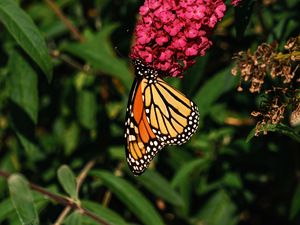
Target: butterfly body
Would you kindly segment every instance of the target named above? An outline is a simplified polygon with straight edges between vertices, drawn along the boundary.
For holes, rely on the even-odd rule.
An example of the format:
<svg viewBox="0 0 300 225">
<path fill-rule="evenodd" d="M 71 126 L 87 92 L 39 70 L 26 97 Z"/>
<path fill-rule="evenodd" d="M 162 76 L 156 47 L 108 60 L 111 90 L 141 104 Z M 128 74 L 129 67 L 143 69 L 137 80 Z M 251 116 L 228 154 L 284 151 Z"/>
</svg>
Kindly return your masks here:
<svg viewBox="0 0 300 225">
<path fill-rule="evenodd" d="M 158 151 L 167 145 L 180 145 L 188 141 L 198 127 L 199 119 L 199 115 L 198 110 L 195 104 L 181 93 L 169 85 L 160 78 L 158 71 L 149 67 L 138 60 L 134 62 L 135 68 L 135 73 L 136 77 L 131 90 L 126 114 L 125 129 L 125 141 L 127 161 L 131 170 L 134 175 L 140 175 L 147 167 Z"/>
</svg>

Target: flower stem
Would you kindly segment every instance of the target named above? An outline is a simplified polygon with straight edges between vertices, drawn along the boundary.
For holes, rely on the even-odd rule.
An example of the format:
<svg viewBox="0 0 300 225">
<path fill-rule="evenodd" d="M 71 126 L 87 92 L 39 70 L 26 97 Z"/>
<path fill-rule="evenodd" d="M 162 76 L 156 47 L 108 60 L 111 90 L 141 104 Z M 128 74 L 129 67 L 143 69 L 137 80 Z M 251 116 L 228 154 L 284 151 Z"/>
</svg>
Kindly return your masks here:
<svg viewBox="0 0 300 225">
<path fill-rule="evenodd" d="M 279 60 L 286 60 L 290 58 L 293 58 L 295 62 L 296 61 L 299 61 L 300 59 L 300 51 L 292 51 L 294 52 L 284 54 L 280 52 L 276 55 L 275 54 L 274 59 Z"/>
<path fill-rule="evenodd" d="M 71 32 L 78 41 L 83 42 L 84 42 L 84 38 L 78 30 L 73 24 L 64 14 L 57 4 L 52 0 L 45 0 L 45 1 L 51 9 L 65 25 Z"/>
</svg>

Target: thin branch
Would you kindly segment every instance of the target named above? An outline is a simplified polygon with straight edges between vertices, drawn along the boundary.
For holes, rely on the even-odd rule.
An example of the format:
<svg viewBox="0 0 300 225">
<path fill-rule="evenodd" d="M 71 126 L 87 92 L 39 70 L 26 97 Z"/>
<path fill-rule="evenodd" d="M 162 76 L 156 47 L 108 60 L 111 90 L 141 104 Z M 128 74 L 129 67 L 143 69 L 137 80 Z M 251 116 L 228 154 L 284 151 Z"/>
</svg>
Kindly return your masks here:
<svg viewBox="0 0 300 225">
<path fill-rule="evenodd" d="M 76 180 L 77 181 L 77 185 L 76 190 L 77 188 L 77 193 L 78 193 L 83 182 L 87 175 L 89 170 L 94 166 L 95 162 L 96 161 L 92 160 L 88 162 L 79 174 L 79 175 Z M 55 225 L 60 225 L 64 220 L 67 215 L 68 215 L 72 208 L 70 206 L 66 206 L 64 210 L 61 213 L 54 224 Z"/>
<path fill-rule="evenodd" d="M 83 72 L 89 74 L 94 74 L 94 72 L 89 65 L 83 65 L 78 62 L 67 55 L 66 54 L 62 54 L 60 51 L 56 50 L 52 50 L 51 52 L 50 50 L 50 55 L 54 58 L 60 60 L 65 63 L 71 67 L 75 69 Z"/>
<path fill-rule="evenodd" d="M 111 199 L 112 194 L 111 191 L 107 190 L 104 195 L 102 202 L 102 204 L 104 207 L 108 207 L 108 205 Z"/>
<path fill-rule="evenodd" d="M 77 180 L 77 192 L 79 192 L 79 190 L 81 187 L 83 182 L 88 174 L 88 173 L 92 168 L 93 166 L 94 168 L 95 162 L 94 160 L 90 160 L 85 166 L 80 173 L 76 180 Z"/>
<path fill-rule="evenodd" d="M 68 206 L 72 209 L 74 210 L 78 210 L 80 213 L 89 217 L 95 221 L 101 224 L 106 225 L 110 225 L 110 223 L 106 222 L 106 221 L 95 214 L 83 208 L 77 203 L 72 200 L 67 198 L 53 193 L 44 188 L 37 185 L 29 182 L 29 187 L 33 190 L 42 194 L 43 195 L 48 197 L 58 203 Z M 11 174 L 8 173 L 0 170 L 0 177 L 4 177 L 4 178 L 8 179 Z"/>
<path fill-rule="evenodd" d="M 72 208 L 70 206 L 66 206 L 57 219 L 54 223 L 53 225 L 60 225 L 64 220 L 67 215 L 68 215 Z"/>
<path fill-rule="evenodd" d="M 64 14 L 57 4 L 52 0 L 45 0 L 45 1 L 48 5 L 58 17 L 65 25 L 70 31 L 78 41 L 83 42 L 84 42 L 84 38 L 78 30 L 73 24 Z"/>
</svg>

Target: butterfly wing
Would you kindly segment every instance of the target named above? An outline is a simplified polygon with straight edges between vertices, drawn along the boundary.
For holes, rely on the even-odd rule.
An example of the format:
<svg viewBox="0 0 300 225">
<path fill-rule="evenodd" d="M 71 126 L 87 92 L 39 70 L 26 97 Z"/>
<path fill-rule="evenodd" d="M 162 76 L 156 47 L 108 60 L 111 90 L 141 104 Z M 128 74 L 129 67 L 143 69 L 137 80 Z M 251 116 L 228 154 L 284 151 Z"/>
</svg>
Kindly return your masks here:
<svg viewBox="0 0 300 225">
<path fill-rule="evenodd" d="M 134 175 L 138 175 L 144 172 L 155 155 L 160 150 L 164 147 L 164 143 L 158 140 L 157 136 L 153 132 L 148 122 L 143 101 L 143 93 L 146 82 L 146 79 L 137 80 L 137 78 L 134 82 L 130 95 L 128 103 L 126 115 L 125 130 L 125 141 L 127 161 L 131 170 Z"/>
<path fill-rule="evenodd" d="M 153 132 L 162 145 L 180 145 L 190 139 L 197 129 L 199 122 L 199 114 L 197 106 L 183 94 L 165 82 L 165 81 L 158 77 L 154 82 L 150 82 L 147 79 L 143 95 L 146 115 L 148 121 Z"/>
<path fill-rule="evenodd" d="M 177 90 L 169 85 L 159 77 L 158 72 L 144 64 L 139 60 L 134 61 L 136 78 L 133 85 L 128 103 L 125 126 L 125 140 L 127 160 L 130 168 L 134 175 L 140 175 L 147 167 L 157 152 L 167 145 L 179 145 L 190 139 L 197 129 L 199 121 L 199 115 L 197 107 L 194 103 Z"/>
</svg>

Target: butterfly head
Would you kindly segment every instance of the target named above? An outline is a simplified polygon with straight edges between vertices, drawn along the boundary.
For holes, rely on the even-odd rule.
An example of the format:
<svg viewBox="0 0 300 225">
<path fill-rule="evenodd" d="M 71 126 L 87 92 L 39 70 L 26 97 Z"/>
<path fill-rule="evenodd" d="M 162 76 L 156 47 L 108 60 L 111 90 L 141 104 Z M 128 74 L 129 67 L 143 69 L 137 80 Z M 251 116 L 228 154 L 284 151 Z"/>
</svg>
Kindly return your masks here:
<svg viewBox="0 0 300 225">
<path fill-rule="evenodd" d="M 158 72 L 153 68 L 148 65 L 147 65 L 143 62 L 140 60 L 138 59 L 133 61 L 133 64 L 135 68 L 135 76 L 139 78 L 139 77 L 141 78 L 146 77 L 150 77 L 155 78 L 158 74 Z"/>
</svg>

